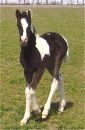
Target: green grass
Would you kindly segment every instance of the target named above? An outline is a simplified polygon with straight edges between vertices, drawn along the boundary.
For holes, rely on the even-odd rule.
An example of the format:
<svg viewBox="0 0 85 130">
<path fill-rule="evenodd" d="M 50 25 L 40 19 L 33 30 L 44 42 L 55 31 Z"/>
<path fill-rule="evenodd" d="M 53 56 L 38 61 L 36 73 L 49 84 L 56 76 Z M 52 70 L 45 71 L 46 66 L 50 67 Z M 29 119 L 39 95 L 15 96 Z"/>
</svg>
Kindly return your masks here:
<svg viewBox="0 0 85 130">
<path fill-rule="evenodd" d="M 50 130 L 75 129 L 79 130 L 81 129 L 85 129 L 84 124 L 85 117 L 84 116 L 85 112 L 84 109 L 85 105 L 84 98 L 85 85 L 84 78 L 84 48 L 84 41 L 84 12 L 83 8 L 32 8 L 33 12 L 33 23 L 38 33 L 41 34 L 44 32 L 50 31 L 54 31 L 59 33 L 63 35 L 68 39 L 70 51 L 70 57 L 69 62 L 63 64 L 61 70 L 63 74 L 64 78 L 65 93 L 66 97 L 67 103 L 66 109 L 63 114 L 58 114 L 58 109 L 59 95 L 57 92 L 55 95 L 52 102 L 52 107 L 49 114 L 49 119 L 45 122 L 37 123 L 32 114 L 31 118 L 27 124 L 22 127 L 19 124 L 19 123 L 23 116 L 25 108 L 25 97 L 24 93 L 25 87 L 25 82 L 23 74 L 23 70 L 19 62 L 19 51 L 20 53 L 18 30 L 17 32 L 15 13 L 16 8 L 8 8 L 4 7 L 6 8 L 1 8 L 1 17 L 0 21 L 1 27 L 1 48 L 0 50 L 1 54 L 0 58 L 1 66 L 1 70 L 0 97 L 1 102 L 0 107 L 0 130 L 26 130 L 30 129 L 37 130 L 35 129 L 44 130 Z M 36 94 L 37 94 L 38 104 L 39 102 L 40 107 L 43 107 L 47 99 L 50 90 L 50 86 L 52 78 L 48 73 L 47 71 L 46 71 L 39 85 L 38 86 Z M 27 8 L 20 8 L 20 10 L 27 10 Z"/>
</svg>

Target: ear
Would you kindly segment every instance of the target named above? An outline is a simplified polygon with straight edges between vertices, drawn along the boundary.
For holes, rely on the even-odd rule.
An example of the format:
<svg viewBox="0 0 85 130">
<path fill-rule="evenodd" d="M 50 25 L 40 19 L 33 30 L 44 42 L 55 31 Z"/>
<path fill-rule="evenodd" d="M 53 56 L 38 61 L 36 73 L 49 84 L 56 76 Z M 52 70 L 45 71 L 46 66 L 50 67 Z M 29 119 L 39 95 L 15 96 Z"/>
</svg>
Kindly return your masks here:
<svg viewBox="0 0 85 130">
<path fill-rule="evenodd" d="M 17 8 L 16 13 L 16 17 L 19 18 L 21 17 L 21 13 Z"/>
<path fill-rule="evenodd" d="M 31 23 L 32 10 L 30 8 L 28 11 L 28 16 Z"/>
</svg>

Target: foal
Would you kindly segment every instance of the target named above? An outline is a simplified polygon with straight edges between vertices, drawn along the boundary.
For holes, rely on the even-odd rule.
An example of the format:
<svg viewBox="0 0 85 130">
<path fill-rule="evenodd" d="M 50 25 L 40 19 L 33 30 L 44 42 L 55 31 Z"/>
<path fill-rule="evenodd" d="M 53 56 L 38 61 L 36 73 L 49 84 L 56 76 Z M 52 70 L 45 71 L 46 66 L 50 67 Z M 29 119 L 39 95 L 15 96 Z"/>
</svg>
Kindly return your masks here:
<svg viewBox="0 0 85 130">
<path fill-rule="evenodd" d="M 36 100 L 35 93 L 37 85 L 39 82 L 46 68 L 53 77 L 53 81 L 52 81 L 50 93 L 46 103 L 44 107 L 44 109 L 42 113 L 42 119 L 46 119 L 46 118 L 48 115 L 50 109 L 51 103 L 52 98 L 56 90 L 59 89 L 60 91 L 60 100 L 59 111 L 62 112 L 63 112 L 66 103 L 65 101 L 63 83 L 62 77 L 59 73 L 60 67 L 63 60 L 67 55 L 68 54 L 68 50 L 67 41 L 64 37 L 57 33 L 53 32 L 49 32 L 42 35 L 41 36 L 37 35 L 36 36 L 35 30 L 32 24 L 31 17 L 31 12 L 29 9 L 27 14 L 27 12 L 23 12 L 21 13 L 18 9 L 16 10 L 17 26 L 19 31 L 20 37 L 20 43 L 21 49 L 20 58 L 20 62 L 24 69 L 24 74 L 26 82 L 26 87 L 25 91 L 26 99 L 26 108 L 24 116 L 20 123 L 22 125 L 27 123 L 27 121 L 30 117 L 30 108 L 32 105 L 32 110 L 36 111 L 36 112 L 40 113 L 40 110 Z"/>
</svg>

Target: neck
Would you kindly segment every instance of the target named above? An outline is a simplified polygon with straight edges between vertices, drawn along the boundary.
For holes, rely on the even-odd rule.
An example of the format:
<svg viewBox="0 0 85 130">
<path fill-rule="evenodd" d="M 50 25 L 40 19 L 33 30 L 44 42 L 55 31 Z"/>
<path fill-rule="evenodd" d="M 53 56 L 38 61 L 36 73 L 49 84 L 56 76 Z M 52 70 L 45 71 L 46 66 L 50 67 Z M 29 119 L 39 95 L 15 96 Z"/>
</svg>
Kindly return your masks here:
<svg viewBox="0 0 85 130">
<path fill-rule="evenodd" d="M 31 45 L 32 47 L 36 45 L 36 36 L 34 32 L 31 32 L 29 37 L 28 46 L 30 43 L 30 47 Z"/>
</svg>

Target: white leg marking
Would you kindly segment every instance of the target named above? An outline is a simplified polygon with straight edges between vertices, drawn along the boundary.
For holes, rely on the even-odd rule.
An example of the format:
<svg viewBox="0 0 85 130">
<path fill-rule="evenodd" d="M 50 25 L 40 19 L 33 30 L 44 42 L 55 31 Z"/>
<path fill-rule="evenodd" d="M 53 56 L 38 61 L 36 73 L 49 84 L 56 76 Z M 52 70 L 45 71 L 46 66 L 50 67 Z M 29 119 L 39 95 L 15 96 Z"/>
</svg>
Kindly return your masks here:
<svg viewBox="0 0 85 130">
<path fill-rule="evenodd" d="M 63 112 L 64 108 L 66 104 L 64 92 L 63 79 L 61 75 L 59 77 L 59 87 L 58 87 L 60 94 L 60 102 L 58 111 L 61 112 Z"/>
<path fill-rule="evenodd" d="M 29 89 L 27 86 L 25 90 L 26 100 L 26 108 L 24 116 L 25 117 L 21 120 L 20 125 L 23 125 L 27 123 L 27 121 L 30 117 L 30 112 L 31 100 L 33 93 L 34 95 L 34 90 L 30 89 Z"/>
<path fill-rule="evenodd" d="M 37 102 L 35 94 L 32 96 L 32 110 L 36 112 L 36 114 L 41 113 L 41 110 L 40 110 L 38 105 Z"/>
<path fill-rule="evenodd" d="M 51 103 L 52 98 L 54 94 L 58 87 L 58 79 L 57 81 L 55 77 L 52 82 L 51 89 L 49 96 L 46 103 L 44 107 L 44 109 L 42 113 L 42 117 L 43 119 L 46 118 L 50 109 Z"/>
</svg>

